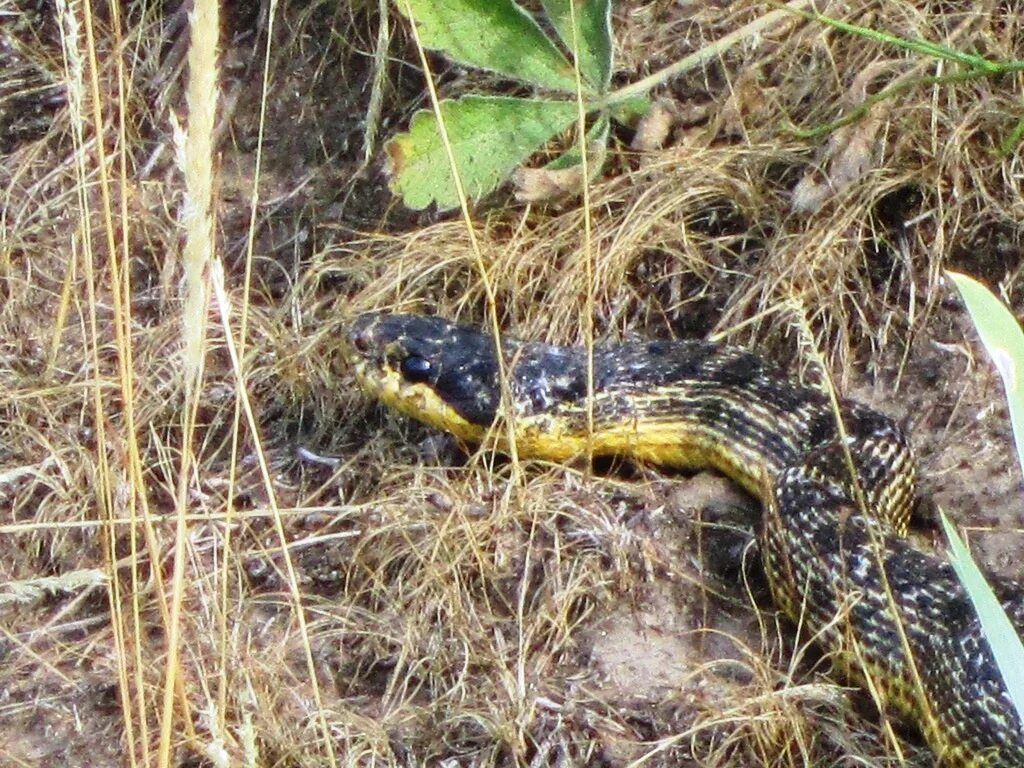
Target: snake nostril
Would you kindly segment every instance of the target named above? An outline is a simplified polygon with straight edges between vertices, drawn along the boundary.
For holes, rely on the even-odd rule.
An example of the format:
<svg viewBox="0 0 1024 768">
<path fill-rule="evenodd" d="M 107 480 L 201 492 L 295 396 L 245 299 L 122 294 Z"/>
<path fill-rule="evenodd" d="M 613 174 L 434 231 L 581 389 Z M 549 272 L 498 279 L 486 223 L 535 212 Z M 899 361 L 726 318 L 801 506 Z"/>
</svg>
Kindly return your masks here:
<svg viewBox="0 0 1024 768">
<path fill-rule="evenodd" d="M 360 352 L 368 352 L 371 346 L 371 340 L 368 327 L 354 332 L 351 338 L 353 346 Z"/>
</svg>

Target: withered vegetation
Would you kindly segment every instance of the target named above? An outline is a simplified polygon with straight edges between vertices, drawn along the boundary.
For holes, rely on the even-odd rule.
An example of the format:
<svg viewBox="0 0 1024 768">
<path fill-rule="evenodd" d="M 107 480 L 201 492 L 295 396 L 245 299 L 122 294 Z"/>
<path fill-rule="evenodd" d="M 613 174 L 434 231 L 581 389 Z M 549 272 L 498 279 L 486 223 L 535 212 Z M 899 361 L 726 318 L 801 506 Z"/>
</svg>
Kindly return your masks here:
<svg viewBox="0 0 1024 768">
<path fill-rule="evenodd" d="M 955 267 L 985 280 L 1021 309 L 1024 172 L 1021 150 L 1000 151 L 1024 115 L 1024 77 L 947 78 L 954 66 L 795 17 L 658 89 L 663 119 L 631 147 L 633 129 L 618 129 L 608 165 L 590 185 L 587 211 L 577 195 L 526 206 L 505 189 L 472 209 L 475 248 L 461 216 L 404 212 L 388 193 L 379 141 L 427 103 L 418 55 L 399 16 L 382 42 L 378 2 L 230 3 L 220 10 L 220 57 L 190 50 L 189 3 L 5 0 L 0 10 L 0 492 L 4 549 L 0 562 L 0 761 L 3 765 L 488 766 L 681 766 L 931 765 L 917 736 L 880 716 L 871 699 L 828 676 L 829 661 L 771 608 L 750 542 L 758 511 L 713 478 L 662 477 L 640 468 L 595 472 L 459 454 L 360 395 L 338 355 L 341 330 L 354 314 L 371 308 L 431 312 L 482 325 L 488 311 L 480 264 L 485 266 L 502 328 L 523 337 L 568 343 L 634 337 L 727 337 L 813 376 L 817 349 L 842 387 L 907 420 L 926 465 L 925 490 L 954 513 L 992 568 L 1013 571 L 1019 560 L 1019 489 L 994 380 L 975 354 L 967 323 L 941 273 Z M 616 81 L 625 84 L 680 59 L 771 10 L 763 3 L 628 2 L 615 3 Z M 854 2 L 822 9 L 849 22 L 1006 61 L 1024 59 L 1024 3 Z M 187 157 L 177 126 L 189 126 L 188 68 L 212 68 L 220 89 L 210 157 Z M 430 57 L 443 94 L 496 85 Z M 204 249 L 202 177 L 212 172 L 212 255 Z M 862 115 L 829 132 L 807 134 L 868 104 Z M 382 87 L 381 115 L 368 111 L 374 81 Z M 897 83 L 896 96 L 865 102 Z M 183 253 L 200 254 L 186 276 Z"/>
</svg>

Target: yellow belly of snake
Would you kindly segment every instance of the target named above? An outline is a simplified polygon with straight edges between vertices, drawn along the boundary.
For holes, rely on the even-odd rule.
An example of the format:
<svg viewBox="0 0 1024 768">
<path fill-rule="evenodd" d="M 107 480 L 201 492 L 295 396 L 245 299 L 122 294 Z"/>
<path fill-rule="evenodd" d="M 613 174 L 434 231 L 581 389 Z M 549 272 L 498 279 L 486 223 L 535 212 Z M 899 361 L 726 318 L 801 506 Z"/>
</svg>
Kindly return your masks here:
<svg viewBox="0 0 1024 768">
<path fill-rule="evenodd" d="M 823 392 L 800 384 L 749 352 L 708 342 L 650 342 L 596 348 L 590 358 L 584 349 L 502 340 L 499 348 L 488 335 L 429 316 L 371 314 L 358 317 L 346 337 L 344 348 L 363 387 L 388 405 L 472 443 L 488 443 L 507 450 L 513 438 L 518 455 L 560 461 L 580 456 L 617 455 L 676 469 L 716 468 L 740 483 L 764 504 L 761 540 L 771 593 L 779 607 L 813 633 L 849 677 L 867 684 L 877 702 L 915 723 L 944 766 L 1024 767 L 1024 728 L 1013 706 L 968 598 L 947 561 L 913 548 L 904 538 L 915 486 L 915 466 L 907 438 L 891 419 L 857 403 L 840 401 L 838 410 Z M 996 589 L 1018 631 L 1024 626 L 1024 601 L 1007 586 Z"/>
</svg>

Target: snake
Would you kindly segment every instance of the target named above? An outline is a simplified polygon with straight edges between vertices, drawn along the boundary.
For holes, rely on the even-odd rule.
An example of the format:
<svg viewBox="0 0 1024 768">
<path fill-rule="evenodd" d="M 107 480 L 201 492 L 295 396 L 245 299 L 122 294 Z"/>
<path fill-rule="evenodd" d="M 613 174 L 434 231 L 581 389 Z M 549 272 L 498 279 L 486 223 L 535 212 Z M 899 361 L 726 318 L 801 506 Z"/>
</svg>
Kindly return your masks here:
<svg viewBox="0 0 1024 768">
<path fill-rule="evenodd" d="M 970 599 L 948 560 L 913 544 L 907 534 L 916 492 L 916 464 L 909 438 L 894 419 L 855 401 L 840 398 L 827 388 L 807 385 L 757 354 L 736 346 L 701 340 L 657 340 L 582 347 L 559 346 L 492 335 L 436 316 L 373 312 L 357 316 L 347 327 L 341 346 L 362 389 L 389 407 L 448 433 L 468 445 L 483 445 L 521 457 L 564 463 L 582 457 L 616 457 L 675 470 L 717 469 L 762 502 L 759 539 L 770 594 L 776 606 L 833 657 L 840 675 L 866 687 L 881 711 L 918 728 L 938 764 L 956 768 L 1007 768 L 1024 766 L 1024 729 Z M 1024 627 L 1024 600 L 1017 584 L 1005 580 L 992 586 L 1019 635 Z"/>
</svg>

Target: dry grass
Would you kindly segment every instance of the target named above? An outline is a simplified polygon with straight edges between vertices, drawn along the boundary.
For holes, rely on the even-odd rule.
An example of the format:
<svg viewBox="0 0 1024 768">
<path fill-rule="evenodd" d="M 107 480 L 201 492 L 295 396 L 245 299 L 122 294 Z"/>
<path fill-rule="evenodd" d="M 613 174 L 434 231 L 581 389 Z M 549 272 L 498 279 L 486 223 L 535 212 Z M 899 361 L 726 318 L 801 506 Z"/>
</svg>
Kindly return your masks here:
<svg viewBox="0 0 1024 768">
<path fill-rule="evenodd" d="M 642 474 L 589 477 L 572 468 L 511 465 L 481 455 L 451 469 L 419 448 L 424 431 L 383 413 L 356 393 L 336 353 L 342 324 L 371 307 L 429 311 L 480 324 L 487 297 L 465 222 L 403 213 L 383 191 L 378 160 L 362 170 L 368 101 L 375 87 L 390 132 L 423 102 L 417 55 L 399 27 L 383 57 L 374 2 L 278 8 L 272 20 L 244 1 L 223 12 L 220 57 L 192 48 L 184 9 L 134 3 L 115 24 L 107 9 L 7 1 L 0 49 L 10 76 L 0 95 L 0 495 L 4 507 L 0 602 L 0 765 L 802 766 L 897 763 L 876 713 L 823 676 L 829 666 L 771 612 L 762 587 L 708 564 L 741 553 L 698 522 L 691 486 Z M 501 198 L 475 211 L 472 224 L 503 327 L 523 337 L 582 343 L 589 305 L 596 337 L 726 335 L 786 360 L 800 347 L 795 314 L 802 312 L 842 383 L 900 375 L 910 393 L 900 416 L 929 401 L 930 371 L 914 364 L 918 350 L 956 340 L 940 269 L 954 265 L 994 283 L 1019 307 L 1024 203 L 1022 155 L 997 152 L 1021 117 L 1024 83 L 1019 75 L 935 85 L 942 68 L 884 45 L 801 21 L 729 52 L 720 62 L 668 85 L 678 118 L 663 148 L 636 153 L 620 145 L 604 175 L 589 188 L 589 249 L 579 201 L 528 207 Z M 761 4 L 624 3 L 616 9 L 617 63 L 623 81 L 636 80 L 765 13 Z M 828 10 L 846 20 L 1007 60 L 1024 58 L 1024 4 L 1010 0 L 966 16 L 939 2 L 848 3 Z M 790 128 L 823 126 L 898 80 L 906 89 L 832 135 L 806 140 Z M 217 122 L 195 120 L 209 84 L 185 98 L 189 67 L 221 87 Z M 942 431 L 973 421 L 957 398 Z M 911 736 L 901 747 L 911 765 L 931 764 Z M 193 142 L 176 161 L 175 114 Z M 435 58 L 442 91 L 458 76 Z M 336 461 L 298 460 L 299 447 Z"/>
</svg>

